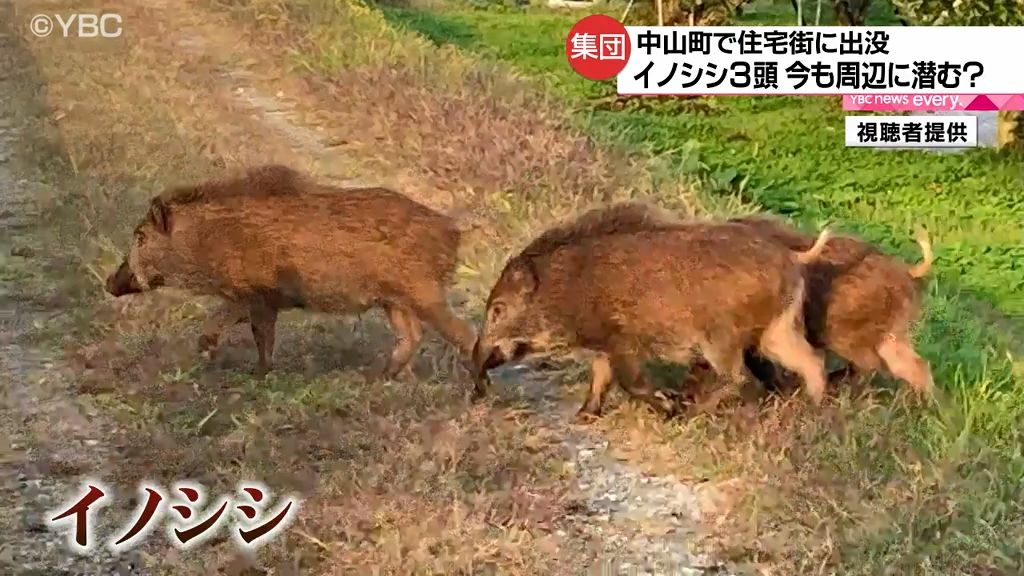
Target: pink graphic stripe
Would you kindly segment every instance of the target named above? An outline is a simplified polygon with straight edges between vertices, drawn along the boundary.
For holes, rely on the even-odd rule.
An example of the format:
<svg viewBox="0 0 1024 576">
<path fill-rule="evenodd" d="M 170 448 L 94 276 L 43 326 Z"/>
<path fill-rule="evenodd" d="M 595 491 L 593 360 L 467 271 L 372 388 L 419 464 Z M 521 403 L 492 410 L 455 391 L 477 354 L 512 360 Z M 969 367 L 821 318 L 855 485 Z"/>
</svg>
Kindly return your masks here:
<svg viewBox="0 0 1024 576">
<path fill-rule="evenodd" d="M 961 111 L 968 110 L 983 111 L 988 110 L 1019 111 L 1024 110 L 1024 94 L 966 94 L 959 95 L 925 94 L 871 94 L 867 95 L 843 95 L 843 110 L 848 111 Z"/>
</svg>

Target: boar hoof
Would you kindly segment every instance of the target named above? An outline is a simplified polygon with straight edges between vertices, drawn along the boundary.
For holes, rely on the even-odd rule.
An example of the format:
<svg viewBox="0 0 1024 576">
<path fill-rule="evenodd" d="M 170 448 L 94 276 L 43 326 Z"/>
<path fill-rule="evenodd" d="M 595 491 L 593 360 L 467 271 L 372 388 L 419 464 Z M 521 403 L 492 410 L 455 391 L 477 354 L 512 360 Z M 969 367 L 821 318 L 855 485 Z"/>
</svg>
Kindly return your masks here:
<svg viewBox="0 0 1024 576">
<path fill-rule="evenodd" d="M 678 409 L 678 404 L 669 397 L 669 395 L 662 391 L 658 391 L 653 394 L 654 407 L 667 418 L 671 418 L 677 415 Z"/>
<path fill-rule="evenodd" d="M 205 335 L 205 334 L 198 337 L 197 348 L 202 357 L 207 360 L 212 360 L 215 355 L 218 340 L 215 336 Z"/>
<path fill-rule="evenodd" d="M 384 367 L 384 370 L 379 373 L 379 377 L 384 380 L 397 382 L 410 383 L 416 380 L 415 374 L 413 372 L 411 365 L 405 365 L 405 366 L 397 369 L 391 366 Z"/>
<path fill-rule="evenodd" d="M 573 421 L 575 424 L 584 425 L 588 425 L 594 423 L 600 418 L 600 413 L 589 411 L 585 409 L 581 409 L 574 415 Z"/>
<path fill-rule="evenodd" d="M 479 402 L 487 397 L 487 384 L 486 380 L 480 379 L 473 382 L 473 391 L 468 398 L 474 402 Z"/>
<path fill-rule="evenodd" d="M 808 391 L 808 400 L 813 406 L 817 407 L 821 406 L 824 400 L 824 393 L 816 391 Z"/>
</svg>

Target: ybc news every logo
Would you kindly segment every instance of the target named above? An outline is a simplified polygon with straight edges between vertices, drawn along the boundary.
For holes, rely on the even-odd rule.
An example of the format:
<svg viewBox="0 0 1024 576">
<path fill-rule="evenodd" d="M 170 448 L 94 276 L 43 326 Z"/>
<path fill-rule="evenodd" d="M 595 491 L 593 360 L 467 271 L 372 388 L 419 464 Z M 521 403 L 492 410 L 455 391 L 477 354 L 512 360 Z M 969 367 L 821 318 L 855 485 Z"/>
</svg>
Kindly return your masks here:
<svg viewBox="0 0 1024 576">
<path fill-rule="evenodd" d="M 625 26 L 606 14 L 583 17 L 569 31 L 565 41 L 567 62 L 578 74 L 591 81 L 615 80 L 619 96 L 842 96 L 845 111 L 919 112 L 914 116 L 847 116 L 847 146 L 894 148 L 956 148 L 977 146 L 978 113 L 1024 109 L 1024 76 L 1019 73 L 1019 56 L 1004 47 L 1015 45 L 1024 35 L 1024 27 L 885 26 L 881 27 L 797 26 Z M 921 116 L 920 112 L 949 114 Z"/>
</svg>

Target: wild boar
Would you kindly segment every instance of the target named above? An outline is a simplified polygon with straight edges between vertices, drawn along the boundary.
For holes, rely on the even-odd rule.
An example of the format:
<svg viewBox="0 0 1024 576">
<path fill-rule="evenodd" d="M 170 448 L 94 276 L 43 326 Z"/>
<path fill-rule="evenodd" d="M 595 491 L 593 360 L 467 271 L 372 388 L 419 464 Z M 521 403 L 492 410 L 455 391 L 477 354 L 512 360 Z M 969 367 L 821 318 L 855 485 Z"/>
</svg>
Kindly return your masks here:
<svg viewBox="0 0 1024 576">
<path fill-rule="evenodd" d="M 823 361 L 803 337 L 802 308 L 804 285 L 802 265 L 816 259 L 830 237 L 826 228 L 807 252 L 795 253 L 742 225 L 709 221 L 675 222 L 635 202 L 589 211 L 577 219 L 543 233 L 507 263 L 488 297 L 484 324 L 473 352 L 478 378 L 496 366 L 534 356 L 586 350 L 594 353 L 592 383 L 578 416 L 581 420 L 600 415 L 605 389 L 615 378 L 627 392 L 666 414 L 674 413 L 677 405 L 658 391 L 643 377 L 642 362 L 655 357 L 688 364 L 696 347 L 728 382 L 719 398 L 751 381 L 743 360 L 743 351 L 751 346 L 802 376 L 811 400 L 819 403 L 826 387 Z"/>
<path fill-rule="evenodd" d="M 225 305 L 204 324 L 199 349 L 212 353 L 221 332 L 235 323 L 250 321 L 259 357 L 258 374 L 272 370 L 276 319 L 280 310 L 296 308 L 333 313 L 351 314 L 382 306 L 398 339 L 385 369 L 387 377 L 406 375 L 422 336 L 422 322 L 431 326 L 458 348 L 468 368 L 476 335 L 472 326 L 453 315 L 444 293 L 453 279 L 461 233 L 452 219 L 386 188 L 336 188 L 315 183 L 287 166 L 271 165 L 249 169 L 243 176 L 168 189 L 152 199 L 147 214 L 134 230 L 134 241 L 124 262 L 107 280 L 107 290 L 116 297 L 167 285 L 224 299 Z M 483 383 L 477 383 L 474 391 L 481 395 Z"/>
<path fill-rule="evenodd" d="M 805 318 L 808 341 L 817 348 L 830 350 L 850 363 L 854 372 L 865 378 L 886 368 L 894 376 L 906 382 L 921 395 L 930 394 L 934 386 L 929 364 L 916 352 L 912 343 L 911 330 L 921 313 L 921 281 L 930 271 L 933 259 L 932 246 L 923 229 L 916 239 L 922 251 L 922 261 L 912 266 L 884 253 L 861 239 L 847 235 L 834 236 L 823 251 L 820 259 L 806 267 L 807 288 Z M 753 216 L 729 220 L 756 231 L 793 250 L 806 249 L 814 243 L 814 238 L 773 217 Z M 761 358 L 748 358 L 748 368 L 765 379 L 775 379 L 774 370 Z"/>
</svg>

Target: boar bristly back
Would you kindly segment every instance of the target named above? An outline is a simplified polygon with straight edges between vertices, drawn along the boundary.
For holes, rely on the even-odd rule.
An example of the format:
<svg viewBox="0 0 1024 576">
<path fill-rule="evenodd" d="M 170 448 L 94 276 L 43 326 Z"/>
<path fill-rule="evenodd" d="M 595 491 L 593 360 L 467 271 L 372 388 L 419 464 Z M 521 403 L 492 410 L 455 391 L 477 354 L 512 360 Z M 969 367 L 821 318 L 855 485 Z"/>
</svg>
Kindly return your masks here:
<svg viewBox="0 0 1024 576">
<path fill-rule="evenodd" d="M 505 363 L 519 360 L 531 352 L 544 351 L 561 342 L 567 336 L 559 323 L 560 314 L 548 314 L 545 306 L 551 298 L 549 293 L 542 303 L 534 298 L 542 281 L 535 261 L 584 238 L 588 238 L 683 226 L 682 222 L 667 212 L 646 203 L 635 201 L 627 201 L 589 210 L 574 218 L 547 229 L 522 249 L 518 255 L 509 260 L 489 295 L 483 329 L 474 353 L 478 375 Z"/>
<path fill-rule="evenodd" d="M 521 257 L 537 256 L 549 253 L 561 246 L 574 242 L 581 238 L 621 233 L 626 233 L 679 226 L 684 223 L 670 213 L 655 206 L 639 201 L 624 201 L 604 207 L 593 208 L 576 217 L 546 230 L 527 245 L 520 253 Z"/>
<path fill-rule="evenodd" d="M 116 272 L 107 279 L 106 290 L 116 297 L 156 288 L 164 285 L 167 271 L 174 271 L 174 277 L 187 276 L 190 257 L 185 257 L 172 240 L 175 224 L 175 211 L 181 207 L 240 196 L 267 196 L 295 194 L 308 184 L 303 176 L 293 169 L 280 165 L 268 165 L 249 169 L 243 176 L 230 179 L 208 181 L 192 185 L 172 187 L 151 199 L 145 216 L 134 229 L 132 244 L 129 253 Z"/>
</svg>

